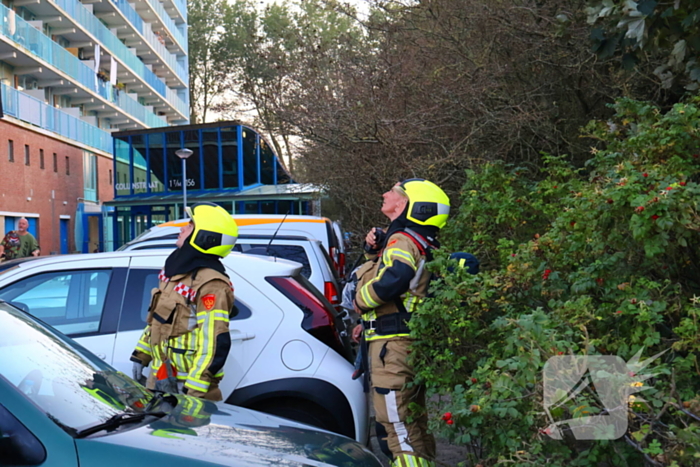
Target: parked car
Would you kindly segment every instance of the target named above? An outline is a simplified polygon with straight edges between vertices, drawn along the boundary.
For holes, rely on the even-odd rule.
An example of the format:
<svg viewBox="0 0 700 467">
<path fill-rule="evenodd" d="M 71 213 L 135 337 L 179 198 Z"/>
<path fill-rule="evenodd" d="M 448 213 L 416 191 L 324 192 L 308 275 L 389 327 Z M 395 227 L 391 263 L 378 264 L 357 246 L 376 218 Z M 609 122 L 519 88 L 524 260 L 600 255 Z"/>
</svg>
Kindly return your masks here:
<svg viewBox="0 0 700 467">
<path fill-rule="evenodd" d="M 368 405 L 361 383 L 351 379 L 353 356 L 343 321 L 321 293 L 301 275 L 301 265 L 286 260 L 232 253 L 222 261 L 235 287 L 236 315 L 231 318 L 230 329 L 232 344 L 221 387 L 226 402 L 299 421 L 364 441 L 368 433 Z M 157 249 L 151 250 L 47 257 L 21 262 L 0 272 L 0 299 L 13 303 L 67 335 L 121 371 L 130 373 L 132 364 L 129 358 L 143 330 L 152 288 L 157 286 L 158 276 L 170 251 Z"/>
<path fill-rule="evenodd" d="M 113 368 L 67 337 L 9 304 L 0 301 L 0 465 L 40 465 L 70 467 L 155 466 L 183 467 L 221 465 L 245 467 L 252 466 L 357 466 L 380 467 L 380 462 L 363 445 L 346 437 L 254 411 L 199 399 L 184 395 L 154 395 L 139 384 Z"/>
<path fill-rule="evenodd" d="M 302 265 L 301 274 L 308 279 L 318 290 L 323 291 L 324 295 L 332 305 L 338 307 L 340 303 L 340 283 L 332 261 L 320 240 L 297 236 L 285 235 L 251 235 L 245 234 L 238 237 L 234 250 L 243 253 L 282 258 L 297 262 Z M 121 247 L 118 251 L 126 251 L 156 249 L 174 249 L 179 232 L 179 227 L 176 233 L 172 233 L 139 241 L 131 242 Z"/>
<path fill-rule="evenodd" d="M 324 217 L 300 215 L 263 215 L 232 215 L 239 227 L 239 235 L 290 235 L 311 238 L 320 240 L 332 259 L 333 267 L 340 278 L 345 277 L 345 267 L 346 255 L 340 224 Z M 180 227 L 188 223 L 189 219 L 180 219 L 157 225 L 142 233 L 133 240 L 124 245 L 120 249 L 128 249 L 132 244 L 173 234 L 178 235 Z"/>
</svg>

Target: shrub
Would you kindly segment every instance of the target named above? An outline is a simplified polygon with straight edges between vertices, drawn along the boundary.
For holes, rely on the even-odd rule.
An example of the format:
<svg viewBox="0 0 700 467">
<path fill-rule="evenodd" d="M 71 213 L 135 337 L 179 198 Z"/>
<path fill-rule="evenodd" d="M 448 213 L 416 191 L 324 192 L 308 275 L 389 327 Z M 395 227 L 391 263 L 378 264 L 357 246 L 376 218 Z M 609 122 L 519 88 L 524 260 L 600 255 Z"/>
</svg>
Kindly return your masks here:
<svg viewBox="0 0 700 467">
<path fill-rule="evenodd" d="M 692 465 L 700 460 L 700 403 L 695 399 L 700 385 L 700 329 L 697 324 L 700 313 L 700 218 L 698 214 L 700 150 L 698 99 L 675 106 L 664 114 L 652 105 L 624 99 L 615 105 L 616 115 L 610 122 L 591 122 L 584 130 L 584 136 L 596 142 L 586 166 L 575 169 L 564 158 L 545 155 L 541 174 L 503 164 L 490 164 L 469 173 L 461 194 L 461 207 L 443 232 L 443 248 L 431 265 L 441 278 L 433 283 L 431 295 L 410 322 L 416 340 L 412 356 L 429 394 L 440 396 L 430 409 L 432 430 L 458 444 L 470 446 L 471 462 L 514 465 L 591 466 L 607 460 L 607 465 Z M 623 438 L 613 441 L 578 441 L 568 434 L 562 441 L 550 439 L 543 430 L 554 421 L 601 413 L 603 407 L 591 385 L 547 418 L 543 406 L 542 369 L 548 358 L 557 355 L 616 355 L 628 361 L 641 349 L 645 358 L 668 349 L 653 366 L 658 373 L 635 401 L 630 400 L 629 427 Z M 449 273 L 448 251 L 474 252 L 482 261 L 482 272 L 474 277 L 459 269 Z M 440 415 L 450 411 L 454 423 L 447 425 Z"/>
</svg>

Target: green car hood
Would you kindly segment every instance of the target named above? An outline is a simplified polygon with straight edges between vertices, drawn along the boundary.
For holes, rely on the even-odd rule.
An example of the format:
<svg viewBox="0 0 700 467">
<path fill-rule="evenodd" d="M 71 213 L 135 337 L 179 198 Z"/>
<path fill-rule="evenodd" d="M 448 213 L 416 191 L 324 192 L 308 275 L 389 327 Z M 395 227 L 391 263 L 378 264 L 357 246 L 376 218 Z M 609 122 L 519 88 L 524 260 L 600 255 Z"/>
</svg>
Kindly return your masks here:
<svg viewBox="0 0 700 467">
<path fill-rule="evenodd" d="M 348 438 L 291 421 L 247 409 L 199 400 L 185 396 L 178 396 L 178 406 L 168 415 L 149 424 L 125 425 L 111 432 L 100 432 L 87 439 L 75 439 L 81 467 L 108 467 L 114 465 L 133 467 L 144 465 L 151 467 L 163 463 L 169 467 L 217 465 L 236 466 L 307 466 L 320 467 L 333 466 L 354 467 L 358 466 L 377 467 L 382 466 L 373 454 L 357 442 Z M 199 404 L 193 408 L 191 402 Z"/>
</svg>

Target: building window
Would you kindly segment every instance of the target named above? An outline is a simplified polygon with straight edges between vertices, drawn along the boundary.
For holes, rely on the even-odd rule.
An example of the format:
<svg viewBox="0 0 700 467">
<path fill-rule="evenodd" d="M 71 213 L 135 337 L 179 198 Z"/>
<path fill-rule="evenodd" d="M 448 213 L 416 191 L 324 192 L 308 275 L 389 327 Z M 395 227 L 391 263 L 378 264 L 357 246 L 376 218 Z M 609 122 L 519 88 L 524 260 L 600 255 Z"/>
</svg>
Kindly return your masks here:
<svg viewBox="0 0 700 467">
<path fill-rule="evenodd" d="M 83 156 L 83 170 L 84 192 L 84 199 L 97 202 L 97 156 L 87 151 L 84 151 Z"/>
<path fill-rule="evenodd" d="M 13 140 L 8 140 L 8 158 L 9 162 L 14 162 L 14 144 Z"/>
<path fill-rule="evenodd" d="M 66 175 L 70 176 L 70 163 L 69 156 L 67 156 L 65 157 L 66 165 Z"/>
<path fill-rule="evenodd" d="M 53 153 L 53 170 L 56 174 L 58 171 L 57 158 L 57 154 L 55 153 Z"/>
<path fill-rule="evenodd" d="M 44 154 L 44 150 L 42 149 L 40 149 L 40 168 L 43 169 L 45 168 Z"/>
<path fill-rule="evenodd" d="M 25 145 L 24 147 L 25 159 L 25 165 L 28 166 L 30 165 L 30 150 L 29 145 Z"/>
<path fill-rule="evenodd" d="M 112 169 L 109 169 L 109 183 L 111 187 L 113 185 L 112 174 Z"/>
</svg>

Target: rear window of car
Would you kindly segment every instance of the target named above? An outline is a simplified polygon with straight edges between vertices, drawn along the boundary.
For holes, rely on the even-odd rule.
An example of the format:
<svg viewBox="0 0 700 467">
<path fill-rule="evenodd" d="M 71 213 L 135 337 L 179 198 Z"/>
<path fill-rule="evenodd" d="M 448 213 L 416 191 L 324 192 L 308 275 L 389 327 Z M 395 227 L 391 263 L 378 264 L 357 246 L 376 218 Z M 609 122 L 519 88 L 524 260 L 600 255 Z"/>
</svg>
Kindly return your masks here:
<svg viewBox="0 0 700 467">
<path fill-rule="evenodd" d="M 327 264 L 328 264 L 330 270 L 334 277 L 337 282 L 341 282 L 338 276 L 338 272 L 334 266 L 332 259 L 323 245 L 320 245 L 320 248 Z"/>
<path fill-rule="evenodd" d="M 302 264 L 301 275 L 308 279 L 311 275 L 311 267 L 309 258 L 304 247 L 296 245 L 285 245 L 273 244 L 268 246 L 265 244 L 249 244 L 243 243 L 239 240 L 234 247 L 234 251 L 238 251 L 247 254 L 253 254 L 263 256 L 268 256 L 281 258 L 297 262 Z"/>
</svg>

